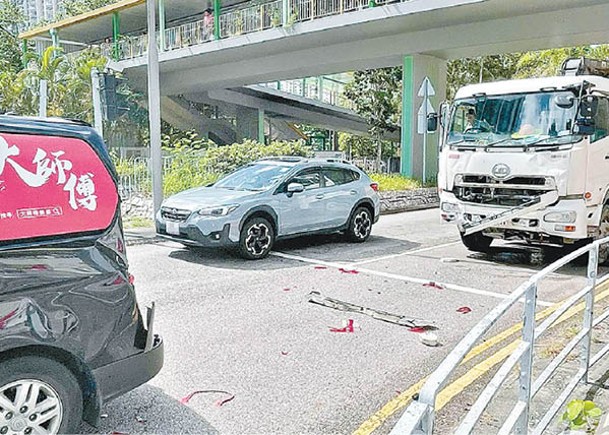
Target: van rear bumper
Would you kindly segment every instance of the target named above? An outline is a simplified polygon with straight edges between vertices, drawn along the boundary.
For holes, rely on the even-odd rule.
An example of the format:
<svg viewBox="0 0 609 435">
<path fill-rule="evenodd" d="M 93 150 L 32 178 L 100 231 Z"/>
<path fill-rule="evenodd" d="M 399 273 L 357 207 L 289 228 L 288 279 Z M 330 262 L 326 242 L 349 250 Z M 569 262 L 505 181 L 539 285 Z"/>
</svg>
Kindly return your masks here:
<svg viewBox="0 0 609 435">
<path fill-rule="evenodd" d="M 93 375 L 97 383 L 98 390 L 103 402 L 106 402 L 126 393 L 145 383 L 154 377 L 161 370 L 164 360 L 164 344 L 162 338 L 158 335 L 154 335 L 152 348 L 133 355 L 124 359 L 111 363 L 93 370 Z"/>
</svg>

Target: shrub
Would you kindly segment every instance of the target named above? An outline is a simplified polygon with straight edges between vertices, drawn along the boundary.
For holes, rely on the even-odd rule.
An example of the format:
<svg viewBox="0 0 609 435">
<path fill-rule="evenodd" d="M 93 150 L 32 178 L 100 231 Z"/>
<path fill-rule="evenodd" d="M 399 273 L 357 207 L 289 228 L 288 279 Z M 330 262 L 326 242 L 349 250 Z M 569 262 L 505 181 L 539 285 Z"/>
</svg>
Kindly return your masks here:
<svg viewBox="0 0 609 435">
<path fill-rule="evenodd" d="M 389 191 L 408 190 L 412 189 L 421 188 L 422 186 L 420 181 L 398 174 L 384 174 L 372 173 L 374 174 L 369 174 L 371 179 L 379 184 L 379 191 Z"/>
</svg>

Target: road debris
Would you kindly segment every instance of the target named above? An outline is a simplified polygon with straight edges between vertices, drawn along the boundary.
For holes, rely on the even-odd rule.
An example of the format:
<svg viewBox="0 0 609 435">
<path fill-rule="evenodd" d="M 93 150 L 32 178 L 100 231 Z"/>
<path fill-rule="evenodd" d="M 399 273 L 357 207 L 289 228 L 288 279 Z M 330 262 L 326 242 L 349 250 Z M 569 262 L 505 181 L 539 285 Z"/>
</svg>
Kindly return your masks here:
<svg viewBox="0 0 609 435">
<path fill-rule="evenodd" d="M 455 258 L 442 258 L 439 260 L 443 263 L 454 263 L 459 262 L 459 259 Z"/>
<path fill-rule="evenodd" d="M 283 288 L 284 293 L 285 292 L 287 292 L 291 291 L 291 288 L 287 287 L 285 288 Z"/>
<path fill-rule="evenodd" d="M 337 269 L 342 273 L 347 274 L 359 274 L 360 272 L 356 270 L 353 270 L 342 268 Z"/>
<path fill-rule="evenodd" d="M 361 306 L 331 298 L 323 297 L 320 292 L 314 291 L 308 295 L 308 302 L 334 309 L 342 311 L 352 312 L 367 315 L 375 319 L 411 328 L 419 327 L 426 328 L 426 330 L 437 329 L 432 323 L 424 320 L 391 313 Z"/>
<path fill-rule="evenodd" d="M 147 422 L 147 420 L 141 417 L 137 416 L 136 415 L 136 420 L 138 423 L 142 423 L 142 424 Z"/>
<path fill-rule="evenodd" d="M 473 310 L 472 309 L 466 306 L 465 306 L 458 308 L 456 311 L 460 313 L 465 314 L 469 313 Z"/>
<path fill-rule="evenodd" d="M 432 347 L 435 347 L 439 345 L 438 339 L 437 335 L 431 332 L 426 332 L 420 335 L 420 340 L 424 345 Z"/>
<path fill-rule="evenodd" d="M 215 402 L 215 406 L 217 407 L 221 407 L 225 404 L 235 399 L 235 395 L 233 394 L 234 395 L 230 395 L 230 397 L 224 399 L 220 399 Z"/>
<path fill-rule="evenodd" d="M 289 355 L 289 352 L 285 351 L 281 351 L 281 355 L 285 356 Z"/>
<path fill-rule="evenodd" d="M 314 269 L 317 270 L 324 270 L 328 269 L 328 267 L 319 265 L 314 266 Z"/>
<path fill-rule="evenodd" d="M 329 332 L 338 333 L 353 333 L 354 331 L 354 323 L 353 319 L 348 319 L 345 323 L 347 324 L 342 328 L 335 328 L 331 327 Z"/>
<path fill-rule="evenodd" d="M 182 398 L 180 401 L 181 404 L 188 404 L 193 397 L 200 394 L 209 394 L 207 393 L 223 394 L 231 396 L 229 400 L 225 400 L 222 404 L 234 399 L 234 395 L 226 391 L 222 390 L 197 390 L 193 392 Z M 220 406 L 222 405 L 217 405 L 218 401 L 215 406 Z"/>
<path fill-rule="evenodd" d="M 445 288 L 438 283 L 431 281 L 422 285 L 425 287 L 429 287 L 434 288 L 439 290 L 443 290 Z"/>
</svg>

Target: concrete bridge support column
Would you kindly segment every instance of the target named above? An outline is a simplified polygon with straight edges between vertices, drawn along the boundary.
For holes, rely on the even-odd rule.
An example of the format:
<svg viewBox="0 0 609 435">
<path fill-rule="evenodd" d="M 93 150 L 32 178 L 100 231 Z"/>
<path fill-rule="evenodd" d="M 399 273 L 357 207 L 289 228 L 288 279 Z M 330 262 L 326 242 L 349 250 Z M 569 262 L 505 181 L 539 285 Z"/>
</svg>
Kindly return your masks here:
<svg viewBox="0 0 609 435">
<path fill-rule="evenodd" d="M 238 142 L 248 139 L 258 141 L 264 141 L 264 112 L 258 109 L 241 106 L 237 106 L 236 111 L 236 138 Z"/>
<path fill-rule="evenodd" d="M 446 87 L 447 75 L 446 60 L 423 55 L 404 56 L 403 69 L 401 148 L 401 174 L 419 179 L 423 179 L 423 145 L 424 139 L 423 135 L 417 133 L 418 113 L 423 103 L 423 97 L 419 97 L 418 93 L 425 78 L 429 77 L 436 94 L 430 98 L 433 108 L 438 112 L 440 103 L 446 99 Z M 439 133 L 427 135 L 426 164 L 426 179 L 431 180 L 437 177 L 438 167 Z"/>
</svg>

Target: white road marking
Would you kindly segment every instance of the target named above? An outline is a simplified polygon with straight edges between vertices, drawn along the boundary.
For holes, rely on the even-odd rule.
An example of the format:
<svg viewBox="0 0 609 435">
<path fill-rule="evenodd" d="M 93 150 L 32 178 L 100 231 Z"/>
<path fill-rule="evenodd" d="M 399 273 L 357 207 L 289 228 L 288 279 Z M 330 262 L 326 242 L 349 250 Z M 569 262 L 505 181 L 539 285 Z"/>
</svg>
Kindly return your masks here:
<svg viewBox="0 0 609 435">
<path fill-rule="evenodd" d="M 433 282 L 447 289 L 466 293 L 502 299 L 509 297 L 509 295 L 468 287 L 429 280 L 390 273 L 357 267 L 350 267 L 351 270 L 355 270 L 361 273 L 383 277 L 398 280 L 419 284 L 425 284 Z M 316 265 L 320 265 L 333 268 L 343 268 L 347 267 L 343 264 L 308 258 L 300 256 L 278 252 L 272 252 L 270 255 L 286 259 L 293 260 Z M 548 307 L 554 305 L 553 303 L 538 300 L 536 305 Z"/>
<path fill-rule="evenodd" d="M 435 249 L 442 248 L 455 245 L 460 243 L 458 240 L 453 242 L 428 247 L 415 250 L 407 251 L 401 253 L 384 256 L 355 262 L 351 263 L 353 265 L 360 265 L 365 264 L 396 258 L 402 256 L 412 255 L 433 250 Z"/>
</svg>

